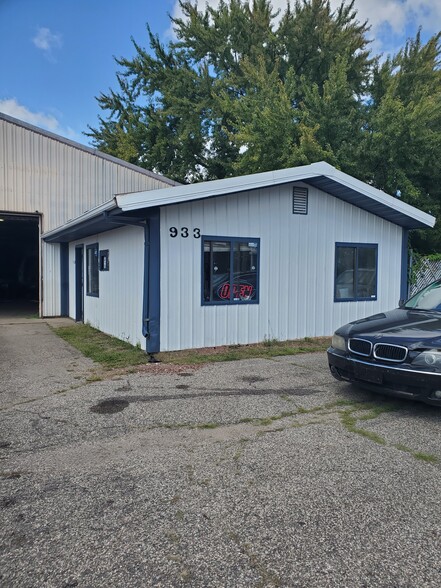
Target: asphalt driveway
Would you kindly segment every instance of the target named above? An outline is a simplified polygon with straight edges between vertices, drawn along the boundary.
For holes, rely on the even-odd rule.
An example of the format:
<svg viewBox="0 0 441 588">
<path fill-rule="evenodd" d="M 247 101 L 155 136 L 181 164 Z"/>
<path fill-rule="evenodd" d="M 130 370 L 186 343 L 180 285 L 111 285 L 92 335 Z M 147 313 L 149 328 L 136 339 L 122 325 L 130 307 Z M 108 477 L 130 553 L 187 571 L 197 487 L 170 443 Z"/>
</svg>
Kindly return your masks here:
<svg viewBox="0 0 441 588">
<path fill-rule="evenodd" d="M 328 372 L 325 354 L 312 354 L 266 360 L 256 359 L 168 371 L 166 366 L 149 366 L 145 372 L 120 375 L 102 381 L 88 382 L 93 366 L 53 333 L 43 321 L 24 321 L 20 324 L 0 324 L 0 586 L 21 588 L 52 587 L 248 587 L 359 588 L 437 587 L 441 585 L 441 409 L 402 401 L 391 402 L 333 381 Z"/>
</svg>

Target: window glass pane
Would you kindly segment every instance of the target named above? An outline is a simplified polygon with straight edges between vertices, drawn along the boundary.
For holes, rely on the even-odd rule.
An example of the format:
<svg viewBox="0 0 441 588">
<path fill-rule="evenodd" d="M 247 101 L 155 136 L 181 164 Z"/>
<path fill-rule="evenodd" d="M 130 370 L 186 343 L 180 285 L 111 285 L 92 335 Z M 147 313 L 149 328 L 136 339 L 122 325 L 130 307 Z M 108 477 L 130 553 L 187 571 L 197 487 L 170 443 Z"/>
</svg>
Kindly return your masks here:
<svg viewBox="0 0 441 588">
<path fill-rule="evenodd" d="M 93 246 L 88 246 L 86 250 L 86 268 L 87 276 L 86 274 L 87 284 L 87 295 L 94 295 L 98 296 L 99 292 L 98 263 L 98 244 Z"/>
<path fill-rule="evenodd" d="M 212 267 L 211 258 L 211 241 L 204 241 L 203 266 L 203 299 L 207 302 L 211 300 L 211 265 Z"/>
<path fill-rule="evenodd" d="M 354 288 L 356 255 L 356 251 L 355 247 L 336 247 L 336 285 L 335 298 L 338 299 L 354 298 L 355 289 Z"/>
<path fill-rule="evenodd" d="M 257 248 L 257 242 L 237 242 L 234 244 L 233 257 L 233 300 L 251 300 L 256 298 L 257 274 L 257 257 L 258 253 Z"/>
<path fill-rule="evenodd" d="M 360 247 L 358 250 L 358 263 L 357 286 L 357 298 L 364 298 L 375 297 L 376 293 L 376 250 L 371 247 Z"/>
<path fill-rule="evenodd" d="M 259 239 L 251 240 L 231 238 L 217 239 L 205 238 L 203 242 L 202 263 L 202 303 L 233 304 L 251 302 L 258 303 L 258 275 L 259 253 Z"/>
<path fill-rule="evenodd" d="M 230 298 L 230 243 L 219 241 L 204 242 L 204 299 L 208 301 L 228 301 Z"/>
</svg>

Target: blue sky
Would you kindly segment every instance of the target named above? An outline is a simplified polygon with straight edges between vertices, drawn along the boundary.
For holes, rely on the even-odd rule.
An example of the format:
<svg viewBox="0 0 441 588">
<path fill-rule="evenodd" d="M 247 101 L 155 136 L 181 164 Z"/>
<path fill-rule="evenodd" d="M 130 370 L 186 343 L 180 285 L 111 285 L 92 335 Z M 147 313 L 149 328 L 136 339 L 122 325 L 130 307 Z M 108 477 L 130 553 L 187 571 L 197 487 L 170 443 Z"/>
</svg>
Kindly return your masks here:
<svg viewBox="0 0 441 588">
<path fill-rule="evenodd" d="M 94 96 L 115 86 L 115 73 L 117 69 L 113 56 L 133 57 L 134 53 L 131 36 L 142 46 L 147 46 L 146 23 L 166 42 L 172 38 L 168 13 L 179 15 L 177 0 L 0 0 L 0 111 L 80 142 L 88 144 L 88 138 L 81 133 L 87 130 L 87 124 L 96 125 L 100 110 Z M 441 0 L 355 0 L 360 20 L 368 19 L 372 27 L 373 48 L 375 52 L 393 53 L 403 45 L 407 37 L 414 35 L 419 25 L 423 26 L 424 39 L 441 30 Z M 287 0 L 273 0 L 273 6 L 285 8 Z M 339 0 L 330 0 L 333 7 L 339 4 Z M 216 5 L 219 0 L 209 0 L 209 4 Z"/>
</svg>

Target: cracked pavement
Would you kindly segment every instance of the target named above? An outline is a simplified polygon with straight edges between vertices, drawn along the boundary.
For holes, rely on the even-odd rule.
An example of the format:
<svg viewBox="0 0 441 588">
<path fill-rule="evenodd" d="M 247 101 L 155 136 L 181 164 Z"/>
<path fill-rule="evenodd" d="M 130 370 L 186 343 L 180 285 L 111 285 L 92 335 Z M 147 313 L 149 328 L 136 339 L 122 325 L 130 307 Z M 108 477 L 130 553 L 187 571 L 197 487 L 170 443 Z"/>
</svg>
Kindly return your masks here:
<svg viewBox="0 0 441 588">
<path fill-rule="evenodd" d="M 441 411 L 434 407 L 376 396 L 331 379 L 323 353 L 212 364 L 178 373 L 155 373 L 155 368 L 88 383 L 94 365 L 56 336 L 43 321 L 24 321 L 20 324 L 2 324 L 0 334 L 0 583 L 4 587 L 170 587 L 179 586 L 212 587 L 387 588 L 434 587 L 441 585 Z"/>
</svg>

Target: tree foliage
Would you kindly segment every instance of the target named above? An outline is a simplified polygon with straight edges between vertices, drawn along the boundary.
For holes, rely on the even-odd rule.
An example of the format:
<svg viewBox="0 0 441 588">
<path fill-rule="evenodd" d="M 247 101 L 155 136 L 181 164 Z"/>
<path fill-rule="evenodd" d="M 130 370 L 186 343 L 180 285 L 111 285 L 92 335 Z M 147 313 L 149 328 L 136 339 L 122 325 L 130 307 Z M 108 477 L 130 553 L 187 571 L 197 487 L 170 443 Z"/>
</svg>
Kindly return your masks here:
<svg viewBox="0 0 441 588">
<path fill-rule="evenodd" d="M 299 165 L 324 160 L 351 174 L 434 214 L 441 213 L 441 132 L 440 33 L 423 44 L 420 32 L 395 55 L 384 59 L 370 54 L 369 25 L 358 20 L 353 1 L 344 2 L 333 12 L 329 0 L 297 0 L 281 14 L 273 10 L 270 0 L 222 0 L 216 9 L 207 5 L 202 11 L 194 2 L 180 1 L 183 17 L 172 19 L 176 39 L 165 46 L 147 25 L 148 49 L 133 40 L 135 57 L 118 59 L 117 89 L 101 94 L 97 100 L 105 114 L 88 134 L 99 149 L 183 182 L 194 182 Z M 414 245 L 425 251 L 441 251 L 441 231 L 419 232 L 414 238 Z"/>
</svg>

